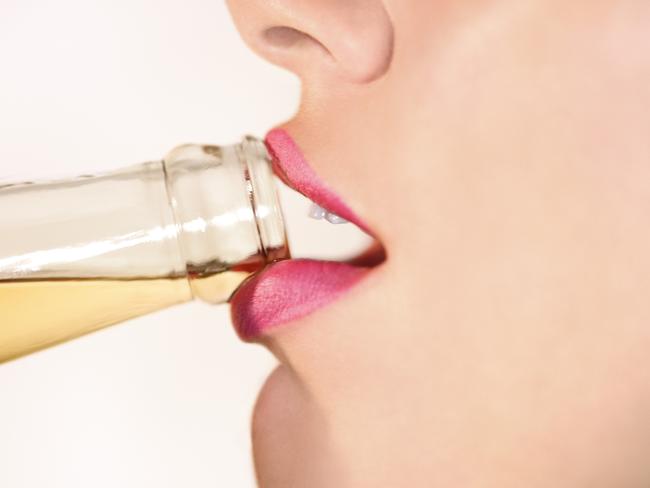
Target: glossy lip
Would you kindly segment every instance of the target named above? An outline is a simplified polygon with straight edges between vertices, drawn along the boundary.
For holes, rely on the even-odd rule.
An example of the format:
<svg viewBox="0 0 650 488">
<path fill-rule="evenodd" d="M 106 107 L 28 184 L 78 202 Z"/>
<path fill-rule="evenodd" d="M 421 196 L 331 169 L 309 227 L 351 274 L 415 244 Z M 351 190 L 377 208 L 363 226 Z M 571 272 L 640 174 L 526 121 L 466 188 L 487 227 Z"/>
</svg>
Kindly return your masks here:
<svg viewBox="0 0 650 488">
<path fill-rule="evenodd" d="M 363 255 L 349 262 L 334 262 L 303 259 L 289 260 L 273 263 L 244 283 L 230 299 L 232 321 L 240 337 L 246 341 L 252 341 L 266 334 L 271 330 L 305 316 L 334 301 L 365 277 L 372 267 L 385 259 L 382 245 L 378 243 Z M 370 235 L 375 235 L 368 227 L 329 186 L 323 183 L 304 157 L 298 146 L 288 133 L 282 129 L 273 129 L 268 133 L 265 141 L 272 159 L 274 171 L 286 184 L 303 194 L 322 207 L 352 222 Z"/>
</svg>

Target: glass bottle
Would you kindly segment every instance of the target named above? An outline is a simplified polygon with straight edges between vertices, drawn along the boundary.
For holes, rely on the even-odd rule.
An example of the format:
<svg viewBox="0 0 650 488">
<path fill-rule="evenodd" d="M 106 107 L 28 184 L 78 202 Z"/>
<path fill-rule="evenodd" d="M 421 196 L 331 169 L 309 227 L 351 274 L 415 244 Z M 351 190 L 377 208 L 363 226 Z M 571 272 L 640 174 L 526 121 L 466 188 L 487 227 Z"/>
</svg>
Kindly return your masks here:
<svg viewBox="0 0 650 488">
<path fill-rule="evenodd" d="M 183 145 L 172 150 L 163 161 L 148 162 L 111 173 L 81 176 L 74 179 L 0 185 L 0 363 L 140 315 L 196 298 L 212 303 L 224 303 L 247 277 L 272 262 L 290 257 L 285 226 L 268 153 L 262 141 L 248 135 L 241 143 L 229 146 Z"/>
</svg>

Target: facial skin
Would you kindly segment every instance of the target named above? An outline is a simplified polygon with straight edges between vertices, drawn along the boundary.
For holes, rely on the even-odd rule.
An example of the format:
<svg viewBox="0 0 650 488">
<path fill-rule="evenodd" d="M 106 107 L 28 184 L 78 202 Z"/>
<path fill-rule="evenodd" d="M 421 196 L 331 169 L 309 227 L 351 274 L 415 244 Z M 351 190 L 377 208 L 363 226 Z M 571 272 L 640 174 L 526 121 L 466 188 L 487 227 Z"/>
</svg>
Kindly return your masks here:
<svg viewBox="0 0 650 488">
<path fill-rule="evenodd" d="M 314 168 L 381 237 L 389 259 L 341 300 L 301 320 L 278 329 L 263 340 L 283 363 L 263 390 L 255 414 L 253 431 L 258 477 L 262 488 L 527 487 L 637 488 L 650 486 L 650 2 L 643 0 L 596 1 L 592 0 L 229 0 L 234 19 L 246 42 L 260 55 L 296 73 L 304 83 L 300 111 L 283 127 L 293 136 Z"/>
</svg>

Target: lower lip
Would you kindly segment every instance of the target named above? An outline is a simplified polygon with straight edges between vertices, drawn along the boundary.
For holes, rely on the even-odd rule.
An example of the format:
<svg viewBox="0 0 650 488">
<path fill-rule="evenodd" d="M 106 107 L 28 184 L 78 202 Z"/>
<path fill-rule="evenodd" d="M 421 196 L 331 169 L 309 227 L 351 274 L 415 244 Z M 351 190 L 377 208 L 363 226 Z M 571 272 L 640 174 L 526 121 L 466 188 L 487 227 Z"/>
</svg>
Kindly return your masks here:
<svg viewBox="0 0 650 488">
<path fill-rule="evenodd" d="M 231 300 L 231 313 L 233 322 L 240 337 L 245 340 L 253 340 L 279 326 L 301 318 L 334 301 L 356 284 L 369 272 L 369 268 L 363 268 L 344 263 L 304 260 L 289 260 L 275 263 L 243 284 Z"/>
<path fill-rule="evenodd" d="M 244 283 L 231 298 L 231 314 L 233 323 L 240 337 L 248 341 L 256 339 L 281 325 L 295 321 L 336 300 L 357 283 L 369 272 L 371 268 L 357 264 L 300 259 L 276 262 Z M 274 169 L 287 183 L 317 203 L 367 230 L 367 227 L 341 199 L 321 181 L 306 161 L 296 144 L 284 130 L 273 130 L 267 136 L 266 141 L 274 160 Z"/>
</svg>

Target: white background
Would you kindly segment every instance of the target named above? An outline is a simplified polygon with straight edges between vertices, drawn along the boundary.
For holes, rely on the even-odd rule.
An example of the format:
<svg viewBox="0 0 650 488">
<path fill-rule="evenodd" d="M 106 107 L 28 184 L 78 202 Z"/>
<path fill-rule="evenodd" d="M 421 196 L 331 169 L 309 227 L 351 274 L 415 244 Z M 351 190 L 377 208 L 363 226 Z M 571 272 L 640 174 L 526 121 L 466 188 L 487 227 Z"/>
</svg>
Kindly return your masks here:
<svg viewBox="0 0 650 488">
<path fill-rule="evenodd" d="M 298 106 L 299 84 L 295 77 L 255 57 L 240 41 L 222 0 L 0 0 L 0 181 L 35 176 L 58 176 L 108 169 L 162 157 L 172 146 L 187 142 L 232 143 L 248 132 L 262 137 L 267 129 L 290 117 Z M 115 327 L 38 354 L 0 366 L 0 488 L 254 487 L 249 435 L 250 414 L 257 391 L 275 362 L 263 348 L 239 343 L 229 323 L 227 308 L 192 303 Z"/>
</svg>

